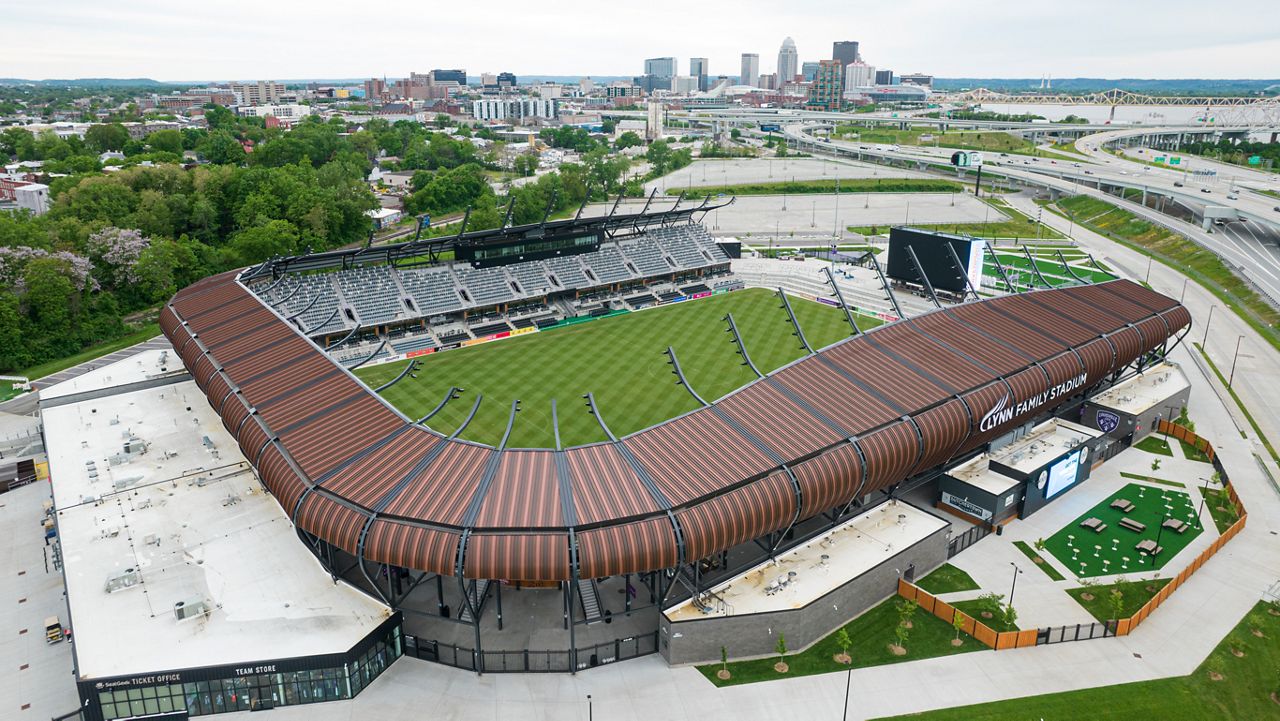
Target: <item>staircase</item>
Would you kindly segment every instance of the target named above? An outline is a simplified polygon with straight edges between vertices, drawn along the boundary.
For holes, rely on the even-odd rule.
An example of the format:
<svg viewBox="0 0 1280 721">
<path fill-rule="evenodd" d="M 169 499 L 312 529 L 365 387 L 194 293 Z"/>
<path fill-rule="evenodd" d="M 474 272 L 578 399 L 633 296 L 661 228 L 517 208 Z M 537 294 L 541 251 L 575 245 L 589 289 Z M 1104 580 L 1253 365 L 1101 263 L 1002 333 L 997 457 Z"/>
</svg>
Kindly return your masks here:
<svg viewBox="0 0 1280 721">
<path fill-rule="evenodd" d="M 586 623 L 591 624 L 602 620 L 601 602 L 598 585 L 594 579 L 580 579 L 577 583 L 579 595 Z"/>
<path fill-rule="evenodd" d="M 458 617 L 463 622 L 473 622 L 472 608 L 476 609 L 477 614 L 481 613 L 483 603 L 487 598 L 490 581 L 486 580 L 472 581 L 466 588 L 468 603 L 464 603 Z"/>
</svg>

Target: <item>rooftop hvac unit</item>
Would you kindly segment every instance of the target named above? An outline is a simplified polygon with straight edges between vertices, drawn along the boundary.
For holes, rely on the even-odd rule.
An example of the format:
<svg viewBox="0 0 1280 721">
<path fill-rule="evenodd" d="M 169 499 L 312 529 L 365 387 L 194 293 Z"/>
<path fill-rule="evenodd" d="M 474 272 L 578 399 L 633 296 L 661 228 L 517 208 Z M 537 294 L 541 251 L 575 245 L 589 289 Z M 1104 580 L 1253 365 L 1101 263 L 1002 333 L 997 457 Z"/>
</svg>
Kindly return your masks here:
<svg viewBox="0 0 1280 721">
<path fill-rule="evenodd" d="M 181 601 L 174 603 L 174 611 L 175 619 L 180 621 L 207 614 L 209 609 L 207 603 L 202 599 L 193 599 L 195 600 Z"/>
<path fill-rule="evenodd" d="M 121 572 L 108 576 L 104 587 L 105 593 L 112 593 L 130 588 L 141 583 L 142 579 L 140 574 L 135 568 L 128 568 Z"/>
</svg>

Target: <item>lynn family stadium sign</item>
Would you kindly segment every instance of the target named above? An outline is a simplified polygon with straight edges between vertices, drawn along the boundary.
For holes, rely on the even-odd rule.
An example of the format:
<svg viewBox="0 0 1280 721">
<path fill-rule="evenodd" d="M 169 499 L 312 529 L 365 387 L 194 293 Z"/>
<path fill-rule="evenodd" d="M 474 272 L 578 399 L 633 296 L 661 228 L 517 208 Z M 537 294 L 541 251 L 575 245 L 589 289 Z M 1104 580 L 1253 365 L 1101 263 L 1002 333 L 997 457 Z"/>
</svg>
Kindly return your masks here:
<svg viewBox="0 0 1280 721">
<path fill-rule="evenodd" d="M 985 432 L 1003 424 L 1012 419 L 1033 411 L 1048 402 L 1076 391 L 1084 385 L 1087 375 L 1083 373 L 1073 378 L 1058 384 L 1047 390 L 1023 400 L 1014 405 L 1010 405 L 1011 396 L 1007 393 L 984 415 L 979 426 L 980 430 Z"/>
</svg>

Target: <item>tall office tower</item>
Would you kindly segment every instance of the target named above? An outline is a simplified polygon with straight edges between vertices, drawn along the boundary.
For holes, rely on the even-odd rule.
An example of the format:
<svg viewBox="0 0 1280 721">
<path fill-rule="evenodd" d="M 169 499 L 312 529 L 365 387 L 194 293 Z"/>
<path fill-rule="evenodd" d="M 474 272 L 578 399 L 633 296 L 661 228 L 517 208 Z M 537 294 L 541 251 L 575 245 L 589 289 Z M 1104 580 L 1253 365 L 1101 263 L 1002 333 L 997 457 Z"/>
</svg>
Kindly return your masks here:
<svg viewBox="0 0 1280 721">
<path fill-rule="evenodd" d="M 875 84 L 875 79 L 876 71 L 875 67 L 866 64 L 860 61 L 856 61 L 845 66 L 845 74 L 844 87 L 847 91 L 856 88 L 868 87 Z"/>
<path fill-rule="evenodd" d="M 644 74 L 659 77 L 664 77 L 671 78 L 676 76 L 677 72 L 677 60 L 673 57 L 662 57 L 658 58 L 645 59 Z"/>
<path fill-rule="evenodd" d="M 805 81 L 812 81 L 817 72 L 819 66 L 819 62 L 803 62 L 801 68 L 801 73 Z"/>
<path fill-rule="evenodd" d="M 797 50 L 794 41 L 791 37 L 787 37 L 783 42 L 778 54 L 776 73 L 779 84 L 793 81 L 797 75 L 799 63 Z"/>
<path fill-rule="evenodd" d="M 806 104 L 807 109 L 834 111 L 840 109 L 842 102 L 844 66 L 837 60 L 821 60 L 814 80 L 810 86 L 808 100 Z"/>
<path fill-rule="evenodd" d="M 708 90 L 708 58 L 690 58 L 690 67 L 689 72 L 690 76 L 697 78 L 698 82 L 697 90 L 704 92 Z"/>
<path fill-rule="evenodd" d="M 892 85 L 893 81 L 894 75 L 892 70 L 877 70 L 875 74 L 875 85 Z"/>
<path fill-rule="evenodd" d="M 741 57 L 741 65 L 740 84 L 754 87 L 759 83 L 759 55 L 754 53 L 744 53 Z"/>
<path fill-rule="evenodd" d="M 839 61 L 843 67 L 860 59 L 859 48 L 859 43 L 856 41 L 838 41 L 833 43 L 832 59 Z"/>
</svg>

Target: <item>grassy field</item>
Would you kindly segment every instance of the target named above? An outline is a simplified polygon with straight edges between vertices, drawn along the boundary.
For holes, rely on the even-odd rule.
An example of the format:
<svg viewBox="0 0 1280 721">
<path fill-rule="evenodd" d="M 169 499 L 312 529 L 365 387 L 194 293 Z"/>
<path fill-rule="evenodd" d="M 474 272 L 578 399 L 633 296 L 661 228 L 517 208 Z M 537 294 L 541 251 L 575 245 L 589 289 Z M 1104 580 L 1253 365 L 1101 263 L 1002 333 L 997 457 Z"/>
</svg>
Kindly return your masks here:
<svg viewBox="0 0 1280 721">
<path fill-rule="evenodd" d="M 1224 490 L 1216 488 L 1211 488 L 1204 492 L 1205 500 L 1205 505 L 1214 521 L 1216 527 L 1221 534 L 1239 518 L 1231 505 L 1230 498 Z"/>
<path fill-rule="evenodd" d="M 1068 160 L 1073 159 L 1071 154 L 1065 155 L 1058 152 L 1042 150 L 1029 140 L 1006 132 L 985 130 L 939 132 L 929 129 L 910 129 L 904 130 L 880 127 L 870 128 L 854 125 L 844 125 L 837 128 L 836 135 L 850 141 L 869 143 L 944 147 Z"/>
<path fill-rule="evenodd" d="M 1181 439 L 1175 439 L 1179 444 L 1185 457 L 1190 460 L 1207 463 L 1211 463 L 1210 459 L 1204 451 Z"/>
<path fill-rule="evenodd" d="M 1170 456 L 1174 455 L 1165 438 L 1153 434 L 1147 436 L 1133 446 L 1139 450 L 1150 453 L 1165 456 Z"/>
<path fill-rule="evenodd" d="M 1187 488 L 1184 483 L 1168 480 L 1147 475 L 1136 474 L 1120 471 L 1121 477 L 1131 479 L 1178 488 Z"/>
<path fill-rule="evenodd" d="M 1067 589 L 1067 593 L 1099 621 L 1103 622 L 1130 617 L 1139 610 L 1171 580 L 1168 578 L 1153 578 L 1121 582 L 1108 585 L 1085 586 L 1077 588 Z M 1114 590 L 1120 593 L 1121 603 L 1117 610 L 1112 597 Z"/>
<path fill-rule="evenodd" d="M 1160 569 L 1201 532 L 1194 518 L 1196 509 L 1187 493 L 1132 484 L 1128 484 L 1103 500 L 1046 540 L 1047 550 L 1080 578 L 1125 572 L 1141 572 Z M 1152 559 L 1136 551 L 1135 544 L 1143 540 L 1155 540 L 1158 535 L 1164 551 Z M 1159 530 L 1166 516 L 1189 522 L 1191 528 L 1180 534 L 1169 529 Z M 1081 527 L 1079 522 L 1094 516 L 1108 525 L 1103 532 L 1097 533 Z M 1133 503 L 1135 507 L 1128 515 L 1110 507 L 1109 503 L 1118 498 L 1123 498 Z M 1146 530 L 1140 533 L 1121 527 L 1118 523 L 1124 517 L 1145 525 Z M 1110 562 L 1105 571 L 1103 561 Z"/>
<path fill-rule="evenodd" d="M 991 703 L 913 714 L 895 718 L 928 721 L 1127 721 L 1134 719 L 1158 719 L 1166 721 L 1209 721 L 1274 719 L 1280 716 L 1280 708 L 1271 696 L 1278 687 L 1276 668 L 1280 668 L 1280 618 L 1266 613 L 1265 604 L 1259 603 L 1192 675 L 1006 700 Z M 1216 670 L 1222 680 L 1213 680 L 1209 673 Z M 1242 652 L 1241 658 L 1231 653 L 1231 646 Z M 1252 633 L 1255 628 L 1263 634 L 1260 638 Z"/>
<path fill-rule="evenodd" d="M 765 373 L 800 357 L 803 353 L 775 294 L 763 289 L 751 289 L 425 356 L 415 374 L 383 392 L 385 397 L 412 418 L 421 417 L 437 405 L 451 385 L 467 389 L 430 422 L 431 427 L 450 434 L 465 421 L 477 395 L 485 396 L 477 415 L 460 437 L 494 445 L 501 440 L 514 398 L 522 401 L 508 447 L 552 447 L 551 399 L 557 399 L 561 439 L 564 446 L 607 440 L 595 419 L 587 411 L 581 396 L 592 391 L 609 427 L 619 437 L 696 408 L 698 403 L 677 383 L 663 351 L 672 345 L 691 386 L 709 402 L 751 381 L 755 375 L 742 364 L 722 316 L 731 311 L 756 366 Z M 819 349 L 851 334 L 840 309 L 792 297 L 791 304 L 810 344 Z M 373 388 L 400 374 L 404 361 L 359 369 L 356 374 Z M 859 326 L 865 330 L 877 324 L 873 319 L 858 317 Z"/>
<path fill-rule="evenodd" d="M 1046 258 L 1042 257 L 1035 257 L 1035 267 L 1052 283 L 1074 281 L 1070 274 L 1062 267 L 1062 263 L 1055 257 Z M 1010 267 L 1023 271 L 1034 276 L 1031 262 L 1027 260 L 1026 255 L 1004 252 L 997 252 L 1000 262 L 1008 271 Z M 1088 267 L 1080 266 L 1073 263 L 1070 270 L 1077 276 L 1093 282 L 1103 282 L 1114 280 L 1116 276 Z M 999 274 L 992 262 L 986 274 L 994 276 Z"/>
<path fill-rule="evenodd" d="M 928 592 L 935 595 L 960 591 L 977 590 L 979 586 L 968 573 L 947 563 L 936 569 L 918 581 L 916 585 Z"/>
<path fill-rule="evenodd" d="M 852 661 L 850 665 L 840 664 L 832 658 L 842 650 L 835 642 L 835 632 L 817 642 L 804 652 L 786 656 L 789 672 L 781 675 L 773 667 L 778 660 L 776 656 L 727 664 L 732 676 L 727 682 L 716 677 L 720 663 L 697 667 L 709 681 L 718 686 L 725 686 L 773 680 L 794 676 L 839 672 L 849 669 L 905 662 L 955 654 L 987 650 L 981 643 L 963 633 L 958 636 L 964 642 L 957 647 L 951 643 L 957 634 L 950 624 L 929 613 L 916 610 L 905 646 L 907 653 L 901 656 L 894 655 L 888 645 L 895 642 L 894 629 L 900 622 L 895 604 L 902 599 L 895 596 L 874 607 L 844 626 L 852 643 L 848 651 Z M 727 639 L 726 651 L 733 656 L 732 639 Z M 767 633 L 761 627 L 759 633 Z"/>
<path fill-rule="evenodd" d="M 836 192 L 837 180 L 822 180 L 765 182 L 689 188 L 672 188 L 667 191 L 668 195 L 677 196 L 683 193 L 687 199 L 700 199 L 707 196 L 732 195 L 824 194 Z M 865 178 L 861 179 L 840 179 L 839 184 L 839 193 L 908 192 L 957 193 L 964 189 L 959 182 L 938 179 Z"/>
<path fill-rule="evenodd" d="M 21 371 L 15 375 L 25 376 L 33 381 L 52 374 L 153 338 L 161 333 L 158 323 L 148 323 L 127 335 L 112 341 L 91 347 L 74 355 L 40 364 Z"/>
<path fill-rule="evenodd" d="M 953 607 L 970 616 L 998 633 L 1003 632 L 1020 630 L 1016 623 L 1009 623 L 1005 621 L 1002 602 L 992 603 L 984 599 L 974 599 L 950 603 Z M 982 615 L 988 613 L 989 617 Z"/>
<path fill-rule="evenodd" d="M 1029 544 L 1024 541 L 1014 541 L 1013 545 L 1017 548 L 1032 561 L 1035 566 L 1039 568 L 1054 581 L 1059 581 L 1066 579 L 1055 567 L 1051 565 Z"/>
</svg>

